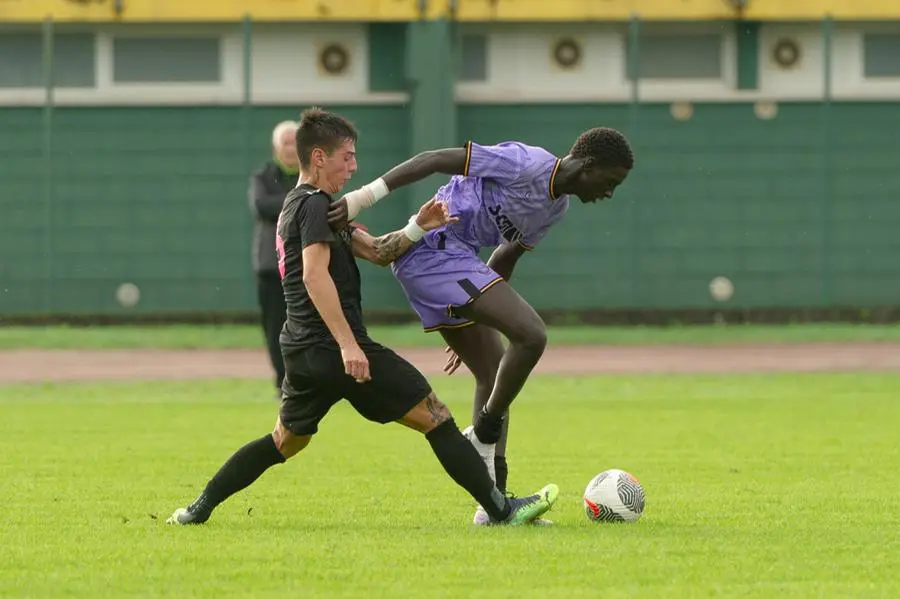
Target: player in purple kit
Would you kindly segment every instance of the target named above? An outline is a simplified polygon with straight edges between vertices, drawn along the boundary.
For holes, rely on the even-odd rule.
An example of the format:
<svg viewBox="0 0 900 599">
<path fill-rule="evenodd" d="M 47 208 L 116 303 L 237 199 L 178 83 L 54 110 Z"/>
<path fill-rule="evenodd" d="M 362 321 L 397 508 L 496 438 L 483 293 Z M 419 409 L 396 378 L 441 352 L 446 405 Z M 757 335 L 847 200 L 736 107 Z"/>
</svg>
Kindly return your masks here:
<svg viewBox="0 0 900 599">
<path fill-rule="evenodd" d="M 428 230 L 454 221 L 443 203 L 430 199 L 404 229 L 375 238 L 359 227 L 345 227 L 336 235 L 328 225 L 327 215 L 332 195 L 337 194 L 357 168 L 356 151 L 357 131 L 351 123 L 339 115 L 313 107 L 303 113 L 295 136 L 300 169 L 298 185 L 287 194 L 277 225 L 275 240 L 279 270 L 287 307 L 287 318 L 280 339 L 286 374 L 282 388 L 282 402 L 274 430 L 237 450 L 208 482 L 201 493 L 189 506 L 176 509 L 166 523 L 177 525 L 204 524 L 220 504 L 258 480 L 263 473 L 303 451 L 317 433 L 318 425 L 336 403 L 345 399 L 366 419 L 381 423 L 396 422 L 423 433 L 447 474 L 491 513 L 494 525 L 527 524 L 550 509 L 558 498 L 558 487 L 552 484 L 525 498 L 507 498 L 496 486 L 476 449 L 462 434 L 446 406 L 440 402 L 422 374 L 400 356 L 369 338 L 362 316 L 360 278 L 356 257 L 385 266 L 411 248 Z"/>
<path fill-rule="evenodd" d="M 479 451 L 498 487 L 505 492 L 508 470 L 505 454 L 509 407 L 542 355 L 546 344 L 546 327 L 537 313 L 508 283 L 519 257 L 536 246 L 567 211 L 571 194 L 588 204 L 610 198 L 634 166 L 633 153 L 624 135 L 611 128 L 594 128 L 581 134 L 566 157 L 559 158 L 544 149 L 512 141 L 486 147 L 470 141 L 464 147 L 425 151 L 397 166 L 378 179 L 348 194 L 333 204 L 328 219 L 338 228 L 392 191 L 437 173 L 455 175 L 435 195 L 447 204 L 458 222 L 431 231 L 391 267 L 426 331 L 440 331 L 452 353 L 446 369 L 451 374 L 462 360 L 476 378 L 473 425 L 463 432 Z M 486 265 L 477 255 L 481 247 L 497 247 Z M 476 524 L 488 522 L 481 507 L 475 517 Z M 508 349 L 502 348 L 501 333 L 510 341 Z"/>
</svg>

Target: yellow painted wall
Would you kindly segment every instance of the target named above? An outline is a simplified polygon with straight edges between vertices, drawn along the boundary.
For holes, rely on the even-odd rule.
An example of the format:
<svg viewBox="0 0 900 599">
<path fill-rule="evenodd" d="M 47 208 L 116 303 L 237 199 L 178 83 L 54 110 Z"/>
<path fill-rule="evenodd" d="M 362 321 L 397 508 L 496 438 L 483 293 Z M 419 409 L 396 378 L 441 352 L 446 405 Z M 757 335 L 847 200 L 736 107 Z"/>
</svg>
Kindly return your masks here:
<svg viewBox="0 0 900 599">
<path fill-rule="evenodd" d="M 467 21 L 582 21 L 586 20 L 615 21 L 629 20 L 634 12 L 645 18 L 672 20 L 701 20 L 732 19 L 736 16 L 726 0 L 519 0 L 459 0 L 456 16 L 458 20 Z"/>
<path fill-rule="evenodd" d="M 749 20 L 771 21 L 788 20 L 818 20 L 830 13 L 835 19 L 850 20 L 885 20 L 900 19 L 900 0 L 747 0 L 745 9 L 740 14 L 734 7 L 731 0 L 458 0 L 457 19 L 468 21 L 497 20 L 512 21 L 581 21 L 585 20 L 618 21 L 629 19 L 632 14 L 638 14 L 642 19 L 657 20 L 708 20 L 733 19 L 739 16 Z"/>
<path fill-rule="evenodd" d="M 833 18 L 843 20 L 893 20 L 900 19 L 900 2 L 895 0 L 750 0 L 745 15 L 747 19 L 768 21 L 789 20 L 817 20 L 829 13 Z"/>
<path fill-rule="evenodd" d="M 421 18 L 418 0 L 121 0 L 125 10 L 118 16 L 115 11 L 115 0 L 90 0 L 83 4 L 65 0 L 1 0 L 0 5 L 0 22 L 38 22 L 51 15 L 55 21 L 72 22 L 236 22 L 248 15 L 256 21 L 407 21 Z M 443 5 L 431 2 L 431 10 L 427 17 L 437 16 Z"/>
<path fill-rule="evenodd" d="M 406 21 L 427 18 L 447 17 L 465 21 L 625 21 L 635 14 L 647 20 L 688 20 L 693 21 L 733 19 L 740 15 L 727 0 L 457 0 L 455 15 L 449 10 L 453 0 L 428 0 L 426 14 L 419 14 L 419 0 L 121 0 L 124 9 L 120 15 L 115 10 L 116 0 L 85 0 L 83 4 L 67 0 L 1 0 L 0 5 L 0 22 L 38 22 L 51 15 L 56 21 L 99 22 L 237 22 L 247 15 L 258 21 Z M 900 0 L 747 0 L 747 6 L 741 15 L 745 19 L 765 21 L 794 20 L 818 20 L 828 13 L 838 20 L 900 20 Z"/>
</svg>

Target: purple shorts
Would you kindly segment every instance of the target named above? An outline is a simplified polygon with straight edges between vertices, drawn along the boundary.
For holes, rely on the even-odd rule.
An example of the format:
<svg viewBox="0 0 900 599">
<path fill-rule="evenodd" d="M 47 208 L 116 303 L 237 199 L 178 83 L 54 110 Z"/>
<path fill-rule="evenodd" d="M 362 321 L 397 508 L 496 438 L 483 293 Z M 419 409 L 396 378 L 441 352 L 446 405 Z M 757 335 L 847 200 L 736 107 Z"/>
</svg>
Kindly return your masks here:
<svg viewBox="0 0 900 599">
<path fill-rule="evenodd" d="M 459 241 L 451 242 L 449 236 L 436 247 L 427 237 L 392 264 L 392 271 L 400 283 L 409 302 L 420 318 L 426 332 L 449 328 L 458 328 L 470 325 L 472 321 L 457 316 L 454 309 L 471 303 L 490 287 L 504 279 L 485 264 L 471 247 Z"/>
</svg>

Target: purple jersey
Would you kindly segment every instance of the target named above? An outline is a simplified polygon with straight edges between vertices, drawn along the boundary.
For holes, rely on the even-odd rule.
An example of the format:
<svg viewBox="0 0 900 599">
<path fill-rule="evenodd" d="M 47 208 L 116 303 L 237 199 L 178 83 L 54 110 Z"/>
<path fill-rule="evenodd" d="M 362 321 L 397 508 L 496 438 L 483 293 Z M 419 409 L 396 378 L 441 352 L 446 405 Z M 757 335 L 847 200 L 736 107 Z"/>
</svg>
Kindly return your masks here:
<svg viewBox="0 0 900 599">
<path fill-rule="evenodd" d="M 505 142 L 490 146 L 483 146 L 470 141 L 466 144 L 467 156 L 464 174 L 455 176 L 437 192 L 436 197 L 447 202 L 450 213 L 460 218 L 458 222 L 429 233 L 431 245 L 443 229 L 450 229 L 456 238 L 474 248 L 498 246 L 505 242 L 516 242 L 528 249 L 535 247 L 553 224 L 559 221 L 568 209 L 568 196 L 554 197 L 553 182 L 561 161 L 544 149 L 515 142 Z"/>
</svg>

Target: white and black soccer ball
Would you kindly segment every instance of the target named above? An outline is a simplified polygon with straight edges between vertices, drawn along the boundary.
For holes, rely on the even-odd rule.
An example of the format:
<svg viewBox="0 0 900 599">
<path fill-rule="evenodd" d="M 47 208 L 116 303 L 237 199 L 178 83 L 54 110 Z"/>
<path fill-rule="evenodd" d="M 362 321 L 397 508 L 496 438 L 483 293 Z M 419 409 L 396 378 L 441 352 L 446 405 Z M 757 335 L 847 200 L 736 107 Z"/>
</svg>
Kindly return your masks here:
<svg viewBox="0 0 900 599">
<path fill-rule="evenodd" d="M 591 480 L 585 490 L 583 498 L 584 511 L 589 519 L 596 522 L 632 522 L 638 520 L 641 516 L 645 506 L 645 493 L 638 479 L 629 473 L 618 469 L 611 469 L 600 473 Z"/>
</svg>

